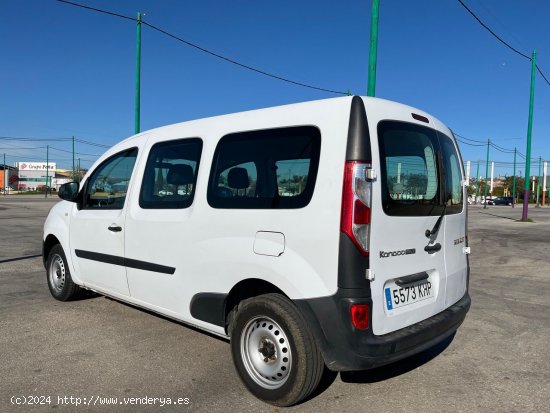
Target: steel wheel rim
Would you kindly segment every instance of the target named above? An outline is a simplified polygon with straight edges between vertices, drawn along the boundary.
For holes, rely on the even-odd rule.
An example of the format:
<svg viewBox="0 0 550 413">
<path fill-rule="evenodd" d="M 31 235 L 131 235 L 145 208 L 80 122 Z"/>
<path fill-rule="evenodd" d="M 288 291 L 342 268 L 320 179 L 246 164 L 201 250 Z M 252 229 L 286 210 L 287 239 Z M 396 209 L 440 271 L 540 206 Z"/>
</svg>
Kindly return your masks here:
<svg viewBox="0 0 550 413">
<path fill-rule="evenodd" d="M 62 291 L 65 284 L 66 271 L 64 262 L 62 258 L 59 254 L 55 254 L 52 258 L 50 263 L 49 270 L 49 278 L 50 286 L 58 293 Z"/>
<path fill-rule="evenodd" d="M 292 366 L 292 357 L 290 345 L 287 335 L 283 329 L 274 321 L 268 317 L 263 316 L 254 318 L 248 321 L 241 335 L 241 354 L 244 365 L 250 377 L 260 386 L 266 389 L 278 389 L 286 383 Z"/>
</svg>

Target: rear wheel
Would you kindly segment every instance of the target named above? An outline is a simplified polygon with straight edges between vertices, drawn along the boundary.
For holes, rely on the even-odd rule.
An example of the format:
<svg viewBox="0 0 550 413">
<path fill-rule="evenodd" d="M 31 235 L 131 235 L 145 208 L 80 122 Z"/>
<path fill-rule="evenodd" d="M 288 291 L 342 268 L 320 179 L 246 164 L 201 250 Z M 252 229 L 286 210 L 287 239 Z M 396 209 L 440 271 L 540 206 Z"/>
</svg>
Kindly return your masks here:
<svg viewBox="0 0 550 413">
<path fill-rule="evenodd" d="M 49 253 L 46 266 L 48 287 L 53 297 L 58 300 L 63 301 L 73 300 L 80 297 L 82 290 L 80 287 L 73 282 L 64 252 L 62 246 L 58 244 L 53 246 Z"/>
<path fill-rule="evenodd" d="M 231 348 L 234 362 L 239 375 L 246 386 L 255 396 L 269 403 L 279 406 L 288 406 L 298 403 L 312 393 L 320 381 L 324 368 L 323 358 L 303 318 L 294 305 L 286 298 L 278 294 L 268 294 L 242 301 L 232 317 L 231 336 Z"/>
</svg>

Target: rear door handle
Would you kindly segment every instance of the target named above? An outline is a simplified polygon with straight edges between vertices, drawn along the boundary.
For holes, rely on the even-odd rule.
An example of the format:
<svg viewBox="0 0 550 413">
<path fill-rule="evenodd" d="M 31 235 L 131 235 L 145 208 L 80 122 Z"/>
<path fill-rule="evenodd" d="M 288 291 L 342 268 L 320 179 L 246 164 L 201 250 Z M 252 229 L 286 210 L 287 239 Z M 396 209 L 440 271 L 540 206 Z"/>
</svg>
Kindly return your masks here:
<svg viewBox="0 0 550 413">
<path fill-rule="evenodd" d="M 440 250 L 441 250 L 441 244 L 439 243 L 434 244 L 436 245 L 431 246 L 429 245 L 424 247 L 424 250 L 429 253 L 431 254 L 436 252 Z"/>
<path fill-rule="evenodd" d="M 395 281 L 396 284 L 401 287 L 401 286 L 421 281 L 428 279 L 429 277 L 428 273 L 424 272 L 420 272 L 422 273 L 418 273 L 398 278 Z"/>
<path fill-rule="evenodd" d="M 109 229 L 109 230 L 113 232 L 120 232 L 122 231 L 122 227 L 121 227 L 117 225 L 113 224 L 107 228 Z"/>
</svg>

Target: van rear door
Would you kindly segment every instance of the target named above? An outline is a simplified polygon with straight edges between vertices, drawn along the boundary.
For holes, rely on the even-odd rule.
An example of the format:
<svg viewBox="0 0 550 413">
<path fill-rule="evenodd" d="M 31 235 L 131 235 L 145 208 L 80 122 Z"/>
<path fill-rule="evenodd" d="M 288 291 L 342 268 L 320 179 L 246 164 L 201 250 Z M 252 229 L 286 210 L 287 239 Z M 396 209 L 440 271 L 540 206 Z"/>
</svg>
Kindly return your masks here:
<svg viewBox="0 0 550 413">
<path fill-rule="evenodd" d="M 372 327 L 374 334 L 379 335 L 390 333 L 430 317 L 444 310 L 447 305 L 446 293 L 448 269 L 445 264 L 445 242 L 444 165 L 440 140 L 436 131 L 424 113 L 418 122 L 406 106 L 389 107 L 393 120 L 388 120 L 388 111 L 384 112 L 372 105 L 366 105 L 373 152 L 373 167 L 379 174 L 373 183 L 372 216 L 370 231 L 370 267 L 374 274 L 374 279 L 371 283 L 372 307 Z"/>
<path fill-rule="evenodd" d="M 444 249 L 447 278 L 446 299 L 445 307 L 449 307 L 463 297 L 467 287 L 468 265 L 467 256 L 464 249 L 467 245 L 466 228 L 466 213 L 464 203 L 464 187 L 462 183 L 464 178 L 463 164 L 457 144 L 448 134 L 438 131 L 438 135 L 442 152 L 442 160 L 444 171 L 446 189 L 444 194 L 445 212 L 445 240 Z"/>
</svg>

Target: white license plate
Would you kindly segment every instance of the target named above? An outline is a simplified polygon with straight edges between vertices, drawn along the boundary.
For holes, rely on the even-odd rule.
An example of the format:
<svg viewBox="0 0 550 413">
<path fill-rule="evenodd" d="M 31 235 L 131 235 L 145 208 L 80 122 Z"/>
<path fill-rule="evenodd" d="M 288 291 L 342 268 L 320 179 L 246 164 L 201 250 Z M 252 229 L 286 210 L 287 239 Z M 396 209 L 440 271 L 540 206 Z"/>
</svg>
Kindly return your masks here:
<svg viewBox="0 0 550 413">
<path fill-rule="evenodd" d="M 398 308 L 417 302 L 430 298 L 434 296 L 434 290 L 430 281 L 429 280 L 402 286 L 394 285 L 385 288 L 385 296 L 386 306 L 388 310 L 392 310 Z"/>
</svg>

